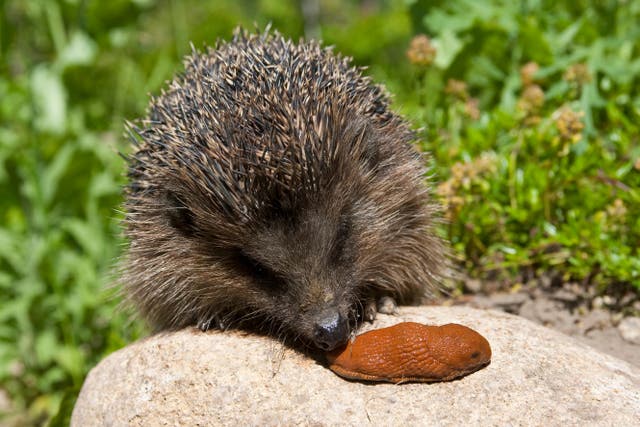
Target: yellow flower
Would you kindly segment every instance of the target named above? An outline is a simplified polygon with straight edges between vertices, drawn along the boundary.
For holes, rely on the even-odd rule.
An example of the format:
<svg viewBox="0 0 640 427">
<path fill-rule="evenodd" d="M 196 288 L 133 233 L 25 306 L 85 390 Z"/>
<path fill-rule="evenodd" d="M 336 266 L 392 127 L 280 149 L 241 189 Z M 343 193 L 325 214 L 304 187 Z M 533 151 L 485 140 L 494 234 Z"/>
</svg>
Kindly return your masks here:
<svg viewBox="0 0 640 427">
<path fill-rule="evenodd" d="M 526 87 L 522 95 L 518 101 L 518 108 L 526 114 L 529 115 L 534 115 L 540 110 L 544 103 L 545 96 L 543 91 L 540 86 L 533 84 Z"/>
<path fill-rule="evenodd" d="M 468 162 L 458 162 L 451 166 L 451 177 L 447 180 L 438 185 L 437 192 L 442 199 L 449 216 L 458 211 L 465 203 L 465 199 L 461 193 L 466 189 L 470 188 L 475 184 L 481 184 L 481 176 L 487 173 L 492 173 L 496 171 L 497 158 L 494 152 L 486 152 Z"/>
<path fill-rule="evenodd" d="M 535 80 L 535 74 L 539 69 L 539 65 L 535 62 L 528 62 L 520 69 L 520 73 L 523 86 L 529 86 L 533 84 Z"/>
<path fill-rule="evenodd" d="M 570 66 L 565 72 L 563 76 L 564 80 L 570 83 L 576 83 L 581 85 L 587 83 L 591 81 L 591 75 L 588 68 L 586 64 L 582 63 L 578 63 Z"/>
<path fill-rule="evenodd" d="M 582 119 L 584 112 L 576 112 L 567 107 L 563 107 L 555 112 L 553 116 L 554 121 L 562 139 L 574 143 L 578 142 L 580 140 L 584 126 Z"/>
<path fill-rule="evenodd" d="M 621 220 L 625 217 L 627 213 L 627 209 L 624 203 L 621 199 L 617 198 L 611 205 L 607 206 L 606 211 L 607 209 L 607 215 L 613 219 Z"/>
<path fill-rule="evenodd" d="M 447 82 L 445 89 L 445 93 L 454 97 L 460 100 L 467 100 L 469 96 L 467 90 L 467 84 L 463 81 L 458 80 L 450 78 Z"/>
<path fill-rule="evenodd" d="M 471 98 L 466 101 L 464 108 L 465 113 L 472 119 L 474 120 L 478 120 L 480 118 L 479 101 L 477 98 Z"/>
<path fill-rule="evenodd" d="M 410 45 L 406 53 L 409 60 L 412 64 L 420 66 L 429 66 L 434 61 L 436 54 L 436 50 L 431 41 L 425 34 L 421 34 L 416 36 L 411 40 Z"/>
</svg>

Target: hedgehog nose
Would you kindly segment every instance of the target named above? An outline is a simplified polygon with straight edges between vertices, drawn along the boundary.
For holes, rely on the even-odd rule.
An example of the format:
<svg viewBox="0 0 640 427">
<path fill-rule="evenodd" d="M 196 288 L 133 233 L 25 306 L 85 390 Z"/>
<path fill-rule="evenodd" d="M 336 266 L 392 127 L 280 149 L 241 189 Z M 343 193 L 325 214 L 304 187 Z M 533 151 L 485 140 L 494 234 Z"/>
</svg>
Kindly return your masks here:
<svg viewBox="0 0 640 427">
<path fill-rule="evenodd" d="M 349 334 L 349 328 L 347 319 L 341 315 L 337 311 L 323 312 L 314 327 L 314 342 L 319 348 L 325 351 L 333 350 L 334 349 L 347 341 Z"/>
</svg>

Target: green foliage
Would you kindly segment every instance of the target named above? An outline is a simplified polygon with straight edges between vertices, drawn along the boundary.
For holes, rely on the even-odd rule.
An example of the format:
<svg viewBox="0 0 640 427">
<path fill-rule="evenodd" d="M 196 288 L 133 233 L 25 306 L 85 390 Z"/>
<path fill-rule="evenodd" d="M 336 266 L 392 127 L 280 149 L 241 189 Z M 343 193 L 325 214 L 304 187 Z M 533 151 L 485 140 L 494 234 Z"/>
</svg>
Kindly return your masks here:
<svg viewBox="0 0 640 427">
<path fill-rule="evenodd" d="M 54 425 L 65 425 L 85 374 L 100 358 L 143 334 L 143 327 L 117 308 L 118 299 L 105 287 L 116 280 L 111 273 L 122 248 L 118 222 L 125 165 L 117 153 L 128 149 L 122 134 L 122 121 L 143 115 L 148 97 L 180 68 L 182 56 L 190 51 L 189 41 L 198 47 L 229 36 L 236 25 L 265 27 L 268 23 L 295 40 L 304 34 L 317 35 L 363 66 L 394 95 L 397 106 L 423 128 L 423 147 L 434 154 L 439 188 L 449 222 L 446 231 L 469 274 L 515 280 L 552 270 L 566 278 L 605 287 L 618 283 L 640 284 L 640 150 L 639 143 L 640 7 L 637 2 L 502 1 L 494 0 L 321 1 L 320 14 L 303 16 L 301 1 L 114 0 L 106 3 L 77 0 L 0 0 L 0 392 L 10 396 L 10 424 L 26 424 L 49 420 Z M 411 36 L 423 32 L 431 38 L 415 41 L 407 58 Z"/>
<path fill-rule="evenodd" d="M 424 147 L 435 156 L 439 177 L 446 179 L 438 189 L 448 208 L 448 235 L 469 270 L 481 276 L 527 277 L 552 270 L 565 278 L 595 284 L 603 288 L 616 283 L 631 283 L 640 289 L 640 147 L 638 143 L 640 107 L 640 31 L 635 23 L 640 16 L 638 3 L 607 2 L 595 7 L 558 2 L 535 1 L 515 2 L 457 0 L 437 6 L 432 2 L 418 1 L 412 4 L 414 19 L 431 38 L 438 53 L 430 67 L 415 67 L 414 92 L 401 92 L 407 111 L 426 126 Z"/>
</svg>

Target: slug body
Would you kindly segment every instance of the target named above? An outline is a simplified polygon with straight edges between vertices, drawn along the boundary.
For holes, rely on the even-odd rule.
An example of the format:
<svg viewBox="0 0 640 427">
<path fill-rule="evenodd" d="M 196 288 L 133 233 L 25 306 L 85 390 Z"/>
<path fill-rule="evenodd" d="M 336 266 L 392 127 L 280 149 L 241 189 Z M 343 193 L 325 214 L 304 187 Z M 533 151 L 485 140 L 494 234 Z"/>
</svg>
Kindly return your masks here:
<svg viewBox="0 0 640 427">
<path fill-rule="evenodd" d="M 457 324 L 448 324 L 441 326 L 429 326 L 412 322 L 405 322 L 389 327 L 367 332 L 358 336 L 344 347 L 326 354 L 331 369 L 340 376 L 350 379 L 368 381 L 381 381 L 395 383 L 449 381 L 474 372 L 490 363 L 491 349 L 487 340 L 473 329 Z"/>
</svg>

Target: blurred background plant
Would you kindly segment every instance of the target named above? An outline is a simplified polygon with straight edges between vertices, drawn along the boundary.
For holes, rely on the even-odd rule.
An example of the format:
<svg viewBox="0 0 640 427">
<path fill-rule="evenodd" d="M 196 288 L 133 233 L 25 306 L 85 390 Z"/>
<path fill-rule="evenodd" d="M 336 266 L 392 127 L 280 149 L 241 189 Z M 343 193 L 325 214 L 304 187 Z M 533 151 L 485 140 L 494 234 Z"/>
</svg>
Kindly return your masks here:
<svg viewBox="0 0 640 427">
<path fill-rule="evenodd" d="M 605 293 L 619 287 L 640 288 L 640 31 L 640 2 L 618 0 L 588 1 L 368 0 L 225 0 L 206 2 L 195 0 L 116 0 L 105 2 L 78 0 L 0 0 L 0 418 L 0 425 L 65 424 L 85 374 L 105 355 L 144 334 L 144 327 L 117 308 L 118 298 L 107 289 L 122 243 L 118 223 L 125 164 L 117 152 L 128 152 L 122 122 L 143 115 L 149 93 L 155 93 L 181 66 L 181 59 L 193 45 L 213 44 L 218 37 L 228 38 L 236 24 L 262 28 L 268 23 L 289 37 L 318 37 L 351 57 L 394 95 L 395 107 L 420 127 L 420 145 L 434 157 L 437 193 L 446 207 L 443 234 L 451 241 L 465 277 L 475 277 L 510 288 L 546 276 L 558 281 L 573 281 Z"/>
</svg>

